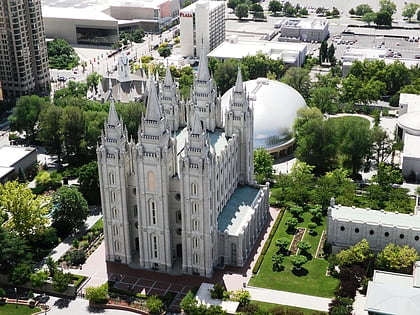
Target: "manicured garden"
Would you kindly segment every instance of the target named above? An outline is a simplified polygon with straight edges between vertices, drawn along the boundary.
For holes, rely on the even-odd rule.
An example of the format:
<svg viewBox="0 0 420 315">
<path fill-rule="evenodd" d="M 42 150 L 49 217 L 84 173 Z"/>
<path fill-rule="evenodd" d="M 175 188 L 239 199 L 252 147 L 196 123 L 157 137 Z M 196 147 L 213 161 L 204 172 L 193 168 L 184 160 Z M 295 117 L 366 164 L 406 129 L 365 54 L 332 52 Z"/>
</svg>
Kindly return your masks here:
<svg viewBox="0 0 420 315">
<path fill-rule="evenodd" d="M 326 259 L 320 258 L 316 258 L 316 254 L 321 237 L 327 221 L 324 217 L 314 229 L 310 235 L 308 226 L 311 222 L 312 216 L 311 212 L 305 212 L 301 214 L 297 227 L 306 229 L 302 240 L 310 244 L 311 248 L 307 252 L 305 256 L 309 259 L 301 268 L 301 270 L 296 270 L 291 262 L 294 255 L 285 255 L 284 260 L 281 264 L 281 268 L 276 269 L 280 271 L 273 271 L 273 264 L 272 257 L 279 252 L 279 248 L 276 244 L 276 240 L 283 238 L 288 238 L 292 244 L 293 234 L 288 234 L 288 229 L 285 223 L 292 217 L 291 212 L 285 212 L 275 233 L 257 274 L 252 277 L 249 283 L 250 286 L 262 287 L 323 297 L 334 297 L 334 290 L 338 284 L 338 280 L 332 277 L 326 276 L 328 263 Z"/>
<path fill-rule="evenodd" d="M 22 305 L 18 305 L 16 308 L 16 304 L 5 304 L 0 306 L 0 315 L 8 315 L 12 314 L 17 315 L 26 315 L 33 314 L 40 311 L 42 310 L 39 308 L 32 308 L 28 306 Z"/>
</svg>

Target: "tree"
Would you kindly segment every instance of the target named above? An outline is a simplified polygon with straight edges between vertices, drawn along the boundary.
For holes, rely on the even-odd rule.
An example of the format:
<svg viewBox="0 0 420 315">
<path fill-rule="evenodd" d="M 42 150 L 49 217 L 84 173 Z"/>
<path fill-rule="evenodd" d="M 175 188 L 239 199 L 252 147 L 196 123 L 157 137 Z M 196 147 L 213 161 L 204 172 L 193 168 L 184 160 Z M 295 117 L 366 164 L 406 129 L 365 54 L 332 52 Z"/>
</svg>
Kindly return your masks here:
<svg viewBox="0 0 420 315">
<path fill-rule="evenodd" d="M 68 82 L 67 86 L 55 91 L 54 94 L 54 104 L 62 107 L 66 107 L 63 104 L 63 99 L 72 96 L 78 99 L 74 100 L 78 103 L 80 103 L 80 98 L 82 98 L 86 99 L 88 88 L 87 89 L 87 84 L 83 82 L 77 82 L 72 80 Z"/>
<path fill-rule="evenodd" d="M 283 78 L 282 77 L 282 81 L 295 89 L 306 99 L 307 99 L 309 95 L 310 83 L 311 83 L 309 75 L 309 70 L 303 69 L 305 68 L 295 67 L 290 67 L 286 72 Z"/>
<path fill-rule="evenodd" d="M 393 189 L 391 184 L 402 183 L 403 179 L 400 169 L 396 169 L 391 166 L 384 163 L 379 163 L 377 173 L 372 177 L 372 181 L 377 183 L 385 192 L 389 193 Z"/>
<path fill-rule="evenodd" d="M 362 21 L 367 23 L 368 25 L 368 26 L 377 19 L 377 14 L 374 12 L 368 12 L 364 14 L 361 19 Z"/>
<path fill-rule="evenodd" d="M 394 141 L 391 140 L 386 130 L 378 126 L 372 128 L 371 133 L 373 147 L 372 150 L 374 157 L 375 162 L 377 165 L 386 161 L 390 157 L 392 153 L 392 149 Z"/>
<path fill-rule="evenodd" d="M 390 243 L 377 255 L 375 263 L 377 267 L 383 270 L 394 272 L 398 272 L 402 273 L 411 274 L 414 262 L 419 258 L 418 254 L 415 248 L 411 248 L 407 245 L 401 247 L 397 245 Z"/>
<path fill-rule="evenodd" d="M 195 298 L 195 296 L 193 292 L 192 291 L 188 291 L 188 292 L 185 297 L 184 297 L 180 303 L 180 305 L 181 309 L 185 311 L 188 314 L 192 314 L 193 310 L 195 310 L 197 307 L 198 302 Z"/>
<path fill-rule="evenodd" d="M 69 284 L 72 278 L 72 275 L 69 273 L 65 273 L 61 271 L 58 270 L 54 273 L 52 285 L 54 290 L 61 293 L 62 292 L 63 292 L 68 288 L 68 284 Z"/>
<path fill-rule="evenodd" d="M 134 31 L 132 35 L 133 41 L 136 43 L 142 43 L 145 35 L 145 33 L 143 29 L 138 29 Z"/>
<path fill-rule="evenodd" d="M 76 52 L 70 44 L 63 39 L 56 39 L 47 43 L 48 54 L 49 60 L 49 67 L 53 69 L 65 69 L 69 70 L 77 66 L 79 62 L 79 58 Z"/>
<path fill-rule="evenodd" d="M 323 119 L 323 115 L 319 109 L 317 108 L 299 108 L 297 112 L 297 116 L 294 123 L 293 128 L 295 138 L 296 137 L 300 135 L 303 131 L 302 127 L 303 128 L 305 124 L 313 120 L 322 121 Z"/>
<path fill-rule="evenodd" d="M 335 48 L 333 44 L 331 42 L 331 44 L 328 48 L 327 53 L 327 57 L 328 61 L 332 64 L 330 65 L 335 65 L 336 61 L 335 54 Z"/>
<path fill-rule="evenodd" d="M 275 245 L 279 247 L 279 252 L 286 252 L 290 243 L 290 241 L 289 239 L 285 237 L 281 237 L 281 238 L 276 240 Z"/>
<path fill-rule="evenodd" d="M 322 113 L 335 114 L 338 110 L 338 92 L 336 88 L 332 87 L 327 87 L 322 86 L 318 87 L 315 87 L 310 90 L 310 97 L 308 101 L 311 106 L 319 108 Z"/>
<path fill-rule="evenodd" d="M 359 16 L 363 16 L 367 13 L 373 12 L 373 10 L 370 5 L 366 4 L 361 4 L 357 6 L 354 12 L 354 14 Z"/>
<path fill-rule="evenodd" d="M 295 231 L 298 224 L 298 220 L 295 218 L 290 218 L 286 220 L 285 225 L 287 226 L 287 230 L 290 231 Z"/>
<path fill-rule="evenodd" d="M 87 76 L 87 88 L 93 92 L 94 90 L 96 95 L 98 92 L 98 86 L 101 81 L 103 77 L 99 74 L 97 72 L 93 72 Z"/>
<path fill-rule="evenodd" d="M 86 298 L 88 299 L 90 304 L 105 304 L 107 303 L 109 299 L 108 290 L 108 284 L 107 282 L 97 287 L 87 287 L 86 290 Z"/>
<path fill-rule="evenodd" d="M 261 77 L 267 77 L 268 73 L 276 74 L 276 78 L 280 78 L 284 73 L 286 68 L 282 60 L 275 60 L 270 58 L 264 54 L 258 54 L 254 56 L 247 56 L 242 58 L 240 63 L 244 80 L 250 80 L 255 79 Z"/>
<path fill-rule="evenodd" d="M 269 3 L 268 10 L 272 12 L 275 16 L 278 12 L 282 11 L 282 4 L 277 0 L 271 0 Z"/>
<path fill-rule="evenodd" d="M 227 5 L 227 7 L 233 10 L 235 10 L 238 4 L 240 4 L 240 0 L 228 0 Z"/>
<path fill-rule="evenodd" d="M 240 291 L 236 291 L 233 293 L 233 297 L 235 301 L 239 302 L 239 306 L 242 307 L 250 304 L 251 300 L 251 296 L 249 292 L 250 291 L 244 290 L 238 290 Z"/>
<path fill-rule="evenodd" d="M 380 26 L 387 26 L 391 27 L 392 25 L 392 15 L 387 11 L 379 11 L 376 15 L 375 24 L 379 25 Z"/>
<path fill-rule="evenodd" d="M 30 276 L 30 280 L 33 287 L 37 287 L 41 289 L 45 284 L 48 278 L 48 272 L 44 270 L 40 270 L 40 271 L 33 273 Z"/>
<path fill-rule="evenodd" d="M 307 257 L 306 257 L 302 255 L 297 255 L 293 256 L 291 261 L 293 265 L 296 270 L 300 270 L 302 266 L 303 265 L 308 261 Z"/>
<path fill-rule="evenodd" d="M 281 266 L 284 260 L 284 256 L 281 254 L 274 253 L 272 256 L 273 268 L 272 266 L 273 271 L 280 271 L 282 267 Z"/>
<path fill-rule="evenodd" d="M 289 209 L 289 210 L 293 217 L 298 218 L 302 215 L 304 211 L 303 212 L 303 207 L 295 205 L 296 204 L 292 204 Z"/>
<path fill-rule="evenodd" d="M 258 183 L 262 184 L 266 181 L 272 179 L 273 171 L 272 162 L 273 164 L 273 158 L 264 148 L 260 148 L 254 151 L 254 172 L 256 179 Z"/>
<path fill-rule="evenodd" d="M 56 154 L 59 160 L 61 156 L 62 150 L 62 135 L 61 124 L 62 108 L 54 105 L 50 105 L 42 109 L 39 117 L 39 121 L 37 138 L 47 149 L 49 153 L 53 155 Z"/>
<path fill-rule="evenodd" d="M 303 206 L 310 200 L 312 192 L 314 185 L 314 175 L 312 172 L 314 169 L 314 167 L 304 162 L 296 161 L 292 167 L 290 172 L 288 176 L 290 177 L 288 196 L 288 200 L 297 204 L 298 205 Z"/>
<path fill-rule="evenodd" d="M 302 253 L 308 253 L 308 252 L 311 248 L 311 244 L 309 242 L 303 241 L 301 241 L 297 244 L 298 250 L 299 248 Z"/>
<path fill-rule="evenodd" d="M 78 175 L 79 188 L 85 198 L 89 204 L 99 204 L 100 200 L 99 180 L 98 167 L 96 160 L 86 164 L 79 168 Z"/>
<path fill-rule="evenodd" d="M 235 59 L 228 59 L 224 62 L 218 62 L 215 69 L 214 74 L 214 78 L 217 84 L 218 89 L 222 95 L 228 90 L 235 84 L 237 76 L 239 62 Z"/>
<path fill-rule="evenodd" d="M 160 44 L 158 48 L 158 52 L 160 56 L 165 58 L 170 56 L 171 54 L 171 48 L 169 47 L 167 42 L 163 42 L 165 43 Z"/>
<path fill-rule="evenodd" d="M 418 11 L 417 12 L 417 21 L 420 21 L 420 10 Z"/>
<path fill-rule="evenodd" d="M 339 251 L 336 256 L 340 268 L 343 266 L 349 266 L 355 264 L 362 264 L 369 260 L 373 258 L 373 254 L 366 239 L 361 240 L 361 241 L 347 249 Z"/>
<path fill-rule="evenodd" d="M 408 3 L 404 8 L 402 14 L 402 16 L 407 18 L 410 23 L 411 21 L 411 19 L 415 14 L 419 7 L 420 6 L 416 3 Z"/>
<path fill-rule="evenodd" d="M 26 263 L 19 263 L 12 271 L 10 275 L 10 282 L 15 286 L 23 284 L 29 281 L 32 270 L 30 266 Z"/>
<path fill-rule="evenodd" d="M 53 225 L 58 231 L 63 232 L 64 235 L 82 227 L 89 213 L 88 205 L 82 194 L 75 188 L 71 188 L 64 185 L 55 192 L 52 199 L 53 209 L 54 209 L 52 213 Z"/>
<path fill-rule="evenodd" d="M 77 165 L 79 162 L 80 164 L 81 149 L 83 142 L 82 140 L 83 136 L 85 123 L 84 114 L 83 110 L 78 107 L 74 106 L 68 106 L 63 109 L 62 119 L 61 121 L 63 133 L 64 155 L 67 160 Z"/>
<path fill-rule="evenodd" d="M 380 11 L 384 11 L 389 13 L 391 17 L 395 12 L 396 12 L 397 8 L 395 3 L 390 0 L 379 0 L 379 3 Z"/>
<path fill-rule="evenodd" d="M 322 63 L 327 59 L 328 48 L 328 44 L 327 41 L 323 40 L 321 43 L 321 45 L 319 51 L 319 62 Z"/>
<path fill-rule="evenodd" d="M 37 196 L 32 193 L 31 189 L 26 186 L 26 184 L 21 184 L 16 181 L 10 181 L 2 185 L 0 183 L 0 207 L 10 213 L 11 217 L 5 224 L 6 227 L 18 234 L 23 236 L 27 236 L 40 233 L 45 230 L 48 220 L 46 216 L 49 212 L 50 205 L 45 196 Z"/>
<path fill-rule="evenodd" d="M 13 109 L 12 115 L 9 117 L 9 121 L 10 125 L 12 131 L 25 132 L 25 137 L 27 141 L 33 140 L 34 136 L 36 132 L 36 126 L 38 122 L 39 116 L 43 107 L 47 106 L 47 101 L 44 99 L 36 95 L 32 95 L 30 96 L 24 96 L 20 97 Z"/>
<path fill-rule="evenodd" d="M 142 117 L 143 114 L 145 114 L 146 110 L 145 106 L 143 102 L 131 102 L 129 103 L 116 103 L 115 105 L 117 112 L 121 117 L 124 123 L 124 125 L 127 129 L 129 138 L 133 137 L 133 139 L 137 139 L 138 130 L 139 124 L 139 117 Z M 190 67 L 183 67 L 186 68 L 192 68 Z M 192 80 L 191 83 L 192 85 Z"/>
<path fill-rule="evenodd" d="M 242 20 L 242 18 L 244 18 L 248 17 L 248 6 L 246 4 L 242 3 L 241 3 L 237 5 L 235 9 L 235 15 L 240 19 L 238 20 Z"/>
</svg>

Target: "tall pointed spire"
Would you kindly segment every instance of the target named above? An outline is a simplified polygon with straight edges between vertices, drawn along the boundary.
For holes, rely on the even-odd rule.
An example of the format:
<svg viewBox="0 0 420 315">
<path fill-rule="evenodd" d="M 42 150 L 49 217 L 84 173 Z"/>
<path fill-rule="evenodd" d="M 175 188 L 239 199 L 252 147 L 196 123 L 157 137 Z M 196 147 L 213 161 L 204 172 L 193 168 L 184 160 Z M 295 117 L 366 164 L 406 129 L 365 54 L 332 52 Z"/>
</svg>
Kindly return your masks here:
<svg viewBox="0 0 420 315">
<path fill-rule="evenodd" d="M 208 62 L 204 47 L 204 42 L 202 37 L 201 44 L 201 48 L 200 55 L 199 66 L 197 75 L 197 79 L 200 81 L 207 81 L 210 79 L 210 75 L 208 66 Z"/>
<path fill-rule="evenodd" d="M 159 121 L 162 117 L 162 113 L 158 100 L 157 94 L 156 87 L 151 78 L 149 81 L 149 90 L 147 102 L 146 114 L 145 119 L 148 120 L 155 121 Z"/>
<path fill-rule="evenodd" d="M 238 69 L 236 82 L 235 87 L 235 92 L 243 93 L 242 92 L 244 91 L 242 75 L 240 66 L 238 64 Z"/>
<path fill-rule="evenodd" d="M 200 135 L 203 131 L 203 129 L 202 122 L 198 113 L 195 113 L 194 118 L 194 122 L 193 120 L 191 134 L 196 135 Z"/>
<path fill-rule="evenodd" d="M 164 82 L 164 85 L 167 86 L 172 86 L 173 82 L 173 79 L 171 73 L 169 64 L 168 66 L 167 64 L 166 71 Z"/>
<path fill-rule="evenodd" d="M 109 96 L 110 104 L 108 116 L 108 125 L 115 126 L 119 125 L 120 123 L 115 107 L 115 102 L 113 94 L 112 86 L 111 77 L 109 77 L 109 89 L 110 93 Z"/>
</svg>

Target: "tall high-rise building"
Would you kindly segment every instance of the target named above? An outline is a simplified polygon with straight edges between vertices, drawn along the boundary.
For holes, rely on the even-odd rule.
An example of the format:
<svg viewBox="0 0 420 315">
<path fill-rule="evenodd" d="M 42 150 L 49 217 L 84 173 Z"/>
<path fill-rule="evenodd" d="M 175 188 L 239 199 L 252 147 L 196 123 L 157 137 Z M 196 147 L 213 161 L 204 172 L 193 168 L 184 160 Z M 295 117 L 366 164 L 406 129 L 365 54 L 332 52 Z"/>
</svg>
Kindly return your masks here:
<svg viewBox="0 0 420 315">
<path fill-rule="evenodd" d="M 199 53 L 199 48 L 203 41 L 205 54 L 208 54 L 225 40 L 225 1 L 216 1 L 200 0 L 180 10 L 180 50 L 182 55 L 198 57 Z"/>
<path fill-rule="evenodd" d="M 0 78 L 5 99 L 10 99 L 29 94 L 48 94 L 50 87 L 50 78 L 48 64 L 48 57 L 40 0 L 0 0 Z"/>
</svg>

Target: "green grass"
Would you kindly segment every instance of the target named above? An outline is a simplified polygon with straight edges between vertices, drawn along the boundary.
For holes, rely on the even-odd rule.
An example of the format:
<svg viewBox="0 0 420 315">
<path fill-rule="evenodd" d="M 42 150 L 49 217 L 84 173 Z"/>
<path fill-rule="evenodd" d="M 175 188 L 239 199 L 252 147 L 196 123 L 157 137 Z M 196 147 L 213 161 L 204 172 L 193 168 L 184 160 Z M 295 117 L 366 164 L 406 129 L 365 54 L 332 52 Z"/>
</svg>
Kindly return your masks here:
<svg viewBox="0 0 420 315">
<path fill-rule="evenodd" d="M 94 230 L 103 230 L 103 218 L 101 218 L 89 229 L 93 231 Z"/>
<path fill-rule="evenodd" d="M 7 304 L 0 306 L 0 315 L 11 315 L 9 314 L 18 315 L 27 315 L 35 313 L 41 311 L 41 309 L 39 308 L 30 308 L 29 306 L 19 305 L 18 305 L 17 309 L 15 304 Z"/>
<path fill-rule="evenodd" d="M 284 223 L 292 215 L 287 211 L 283 216 L 282 220 L 274 236 L 270 246 L 264 258 L 258 273 L 251 278 L 249 285 L 253 286 L 298 293 L 324 297 L 334 297 L 334 290 L 338 284 L 338 280 L 334 278 L 325 276 L 328 264 L 325 259 L 314 258 L 325 224 L 325 218 L 322 225 L 317 227 L 315 235 L 309 235 L 308 228 L 305 234 L 303 240 L 309 242 L 312 247 L 309 252 L 312 254 L 312 259 L 303 265 L 303 272 L 299 275 L 294 274 L 290 256 L 287 256 L 283 262 L 284 270 L 279 272 L 273 271 L 271 258 L 273 254 L 277 252 L 278 248 L 275 244 L 276 240 L 282 237 L 287 237 L 292 241 L 293 235 L 286 234 L 286 227 Z M 305 227 L 306 229 L 311 217 L 310 213 L 304 213 L 302 217 L 304 221 L 299 223 L 298 227 Z"/>
<path fill-rule="evenodd" d="M 299 311 L 303 313 L 303 315 L 325 315 L 329 313 L 318 311 L 312 310 L 304 308 L 295 307 L 276 304 L 263 302 L 257 301 L 253 301 L 250 303 L 258 305 L 259 308 L 264 311 L 269 312 L 278 307 L 282 307 L 285 310 L 291 311 L 289 310 Z"/>
</svg>

